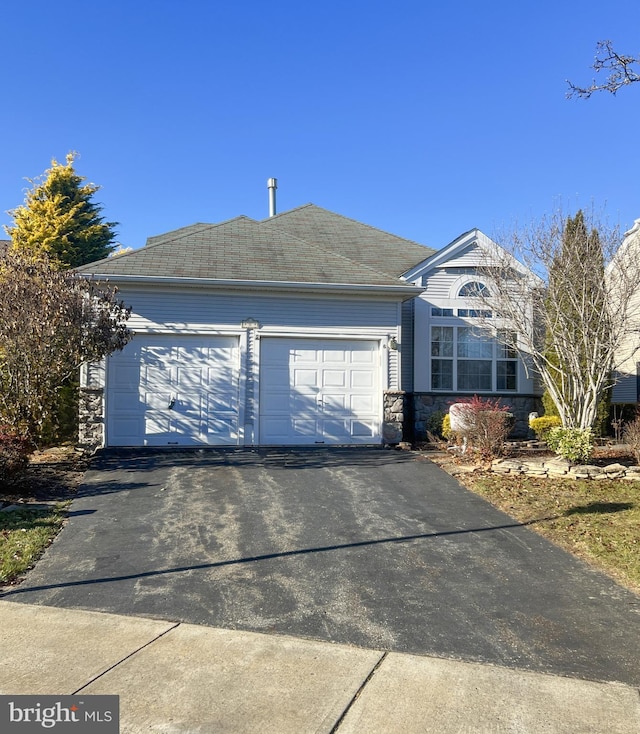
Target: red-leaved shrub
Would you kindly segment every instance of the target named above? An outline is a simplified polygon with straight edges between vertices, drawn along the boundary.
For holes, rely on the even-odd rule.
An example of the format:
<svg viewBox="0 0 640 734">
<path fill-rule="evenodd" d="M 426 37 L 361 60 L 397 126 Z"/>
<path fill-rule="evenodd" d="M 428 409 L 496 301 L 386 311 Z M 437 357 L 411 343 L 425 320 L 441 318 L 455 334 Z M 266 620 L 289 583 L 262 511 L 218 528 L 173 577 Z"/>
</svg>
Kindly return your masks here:
<svg viewBox="0 0 640 734">
<path fill-rule="evenodd" d="M 513 416 L 509 411 L 509 407 L 500 404 L 499 399 L 485 399 L 475 395 L 471 398 L 457 401 L 460 427 L 456 428 L 456 432 L 466 438 L 469 446 L 477 452 L 481 458 L 488 460 L 501 456 L 504 452 L 504 444 L 513 424 Z"/>
<path fill-rule="evenodd" d="M 32 446 L 29 440 L 5 425 L 0 425 L 0 483 L 9 479 L 18 472 L 26 468 L 28 462 L 28 458 L 32 450 Z"/>
</svg>

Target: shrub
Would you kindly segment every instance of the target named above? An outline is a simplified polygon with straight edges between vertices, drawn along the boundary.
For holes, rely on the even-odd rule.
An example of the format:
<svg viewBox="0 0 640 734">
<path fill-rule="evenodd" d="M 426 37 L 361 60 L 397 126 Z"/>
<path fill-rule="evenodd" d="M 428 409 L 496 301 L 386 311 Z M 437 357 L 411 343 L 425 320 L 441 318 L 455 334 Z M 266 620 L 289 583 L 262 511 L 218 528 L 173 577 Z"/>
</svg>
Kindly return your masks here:
<svg viewBox="0 0 640 734">
<path fill-rule="evenodd" d="M 548 434 L 551 429 L 562 426 L 562 422 L 559 416 L 555 415 L 545 415 L 531 420 L 530 419 L 529 424 L 539 440 L 546 440 Z"/>
<path fill-rule="evenodd" d="M 427 435 L 431 435 L 437 438 L 444 438 L 443 427 L 443 420 L 445 416 L 445 413 L 441 411 L 435 411 L 427 417 L 426 425 Z"/>
<path fill-rule="evenodd" d="M 623 429 L 623 438 L 625 443 L 628 444 L 634 456 L 636 463 L 640 463 L 640 418 L 636 418 L 631 422 L 626 424 Z"/>
<path fill-rule="evenodd" d="M 513 415 L 509 412 L 509 408 L 500 404 L 500 400 L 482 399 L 475 395 L 471 399 L 458 401 L 464 406 L 464 430 L 460 431 L 461 435 L 466 439 L 474 450 L 484 459 L 488 460 L 500 456 L 504 453 L 504 444 L 513 424 Z"/>
<path fill-rule="evenodd" d="M 9 479 L 18 472 L 26 468 L 32 448 L 31 444 L 28 439 L 6 426 L 0 425 L 0 483 Z"/>
<path fill-rule="evenodd" d="M 546 440 L 548 447 L 558 455 L 572 462 L 582 462 L 586 461 L 591 457 L 593 450 L 593 433 L 591 429 L 585 429 L 554 427 L 548 432 Z"/>
<path fill-rule="evenodd" d="M 446 413 L 442 420 L 441 432 L 443 437 L 448 441 L 452 442 L 456 442 L 457 438 L 457 434 L 451 428 L 451 421 L 449 413 Z"/>
</svg>

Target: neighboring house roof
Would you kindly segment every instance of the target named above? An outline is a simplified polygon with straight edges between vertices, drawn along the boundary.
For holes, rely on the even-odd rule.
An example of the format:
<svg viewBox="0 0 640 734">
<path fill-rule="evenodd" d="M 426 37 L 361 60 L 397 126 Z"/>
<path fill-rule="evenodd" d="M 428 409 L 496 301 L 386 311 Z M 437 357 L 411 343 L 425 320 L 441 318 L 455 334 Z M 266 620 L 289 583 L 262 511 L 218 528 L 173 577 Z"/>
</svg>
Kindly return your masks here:
<svg viewBox="0 0 640 734">
<path fill-rule="evenodd" d="M 399 275 L 406 270 L 408 261 L 415 264 L 432 254 L 432 250 L 311 205 L 259 222 L 243 216 L 218 224 L 196 224 L 148 239 L 147 246 L 124 255 L 95 262 L 78 268 L 79 272 L 109 277 L 140 278 L 182 278 L 206 280 L 383 286 L 405 287 L 409 291 L 415 287 L 398 279 Z"/>
<path fill-rule="evenodd" d="M 4 257 L 8 250 L 11 243 L 11 240 L 0 240 L 0 257 Z"/>
</svg>

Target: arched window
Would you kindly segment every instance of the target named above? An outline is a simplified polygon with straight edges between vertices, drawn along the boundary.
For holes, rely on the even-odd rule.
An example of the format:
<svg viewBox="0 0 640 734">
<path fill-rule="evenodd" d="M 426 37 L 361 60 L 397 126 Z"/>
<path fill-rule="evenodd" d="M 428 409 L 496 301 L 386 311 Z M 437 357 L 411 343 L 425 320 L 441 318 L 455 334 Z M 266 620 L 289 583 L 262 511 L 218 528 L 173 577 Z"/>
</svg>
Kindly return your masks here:
<svg viewBox="0 0 640 734">
<path fill-rule="evenodd" d="M 478 281 L 472 281 L 464 284 L 461 288 L 458 294 L 459 297 L 489 297 L 490 294 L 488 288 L 482 283 Z"/>
</svg>

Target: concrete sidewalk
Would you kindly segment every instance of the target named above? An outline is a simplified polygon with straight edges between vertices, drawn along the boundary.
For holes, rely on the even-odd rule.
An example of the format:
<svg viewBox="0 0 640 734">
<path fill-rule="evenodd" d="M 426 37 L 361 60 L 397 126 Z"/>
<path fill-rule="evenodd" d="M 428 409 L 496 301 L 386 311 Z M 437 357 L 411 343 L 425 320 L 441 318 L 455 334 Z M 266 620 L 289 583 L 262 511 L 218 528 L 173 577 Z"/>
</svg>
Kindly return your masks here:
<svg viewBox="0 0 640 734">
<path fill-rule="evenodd" d="M 475 733 L 525 733 L 636 734 L 640 729 L 640 699 L 638 690 L 618 683 L 600 683 L 444 659 L 378 651 L 290 637 L 268 635 L 132 617 L 0 601 L 0 694 L 119 694 L 122 733 L 165 732 L 311 734 Z"/>
</svg>

